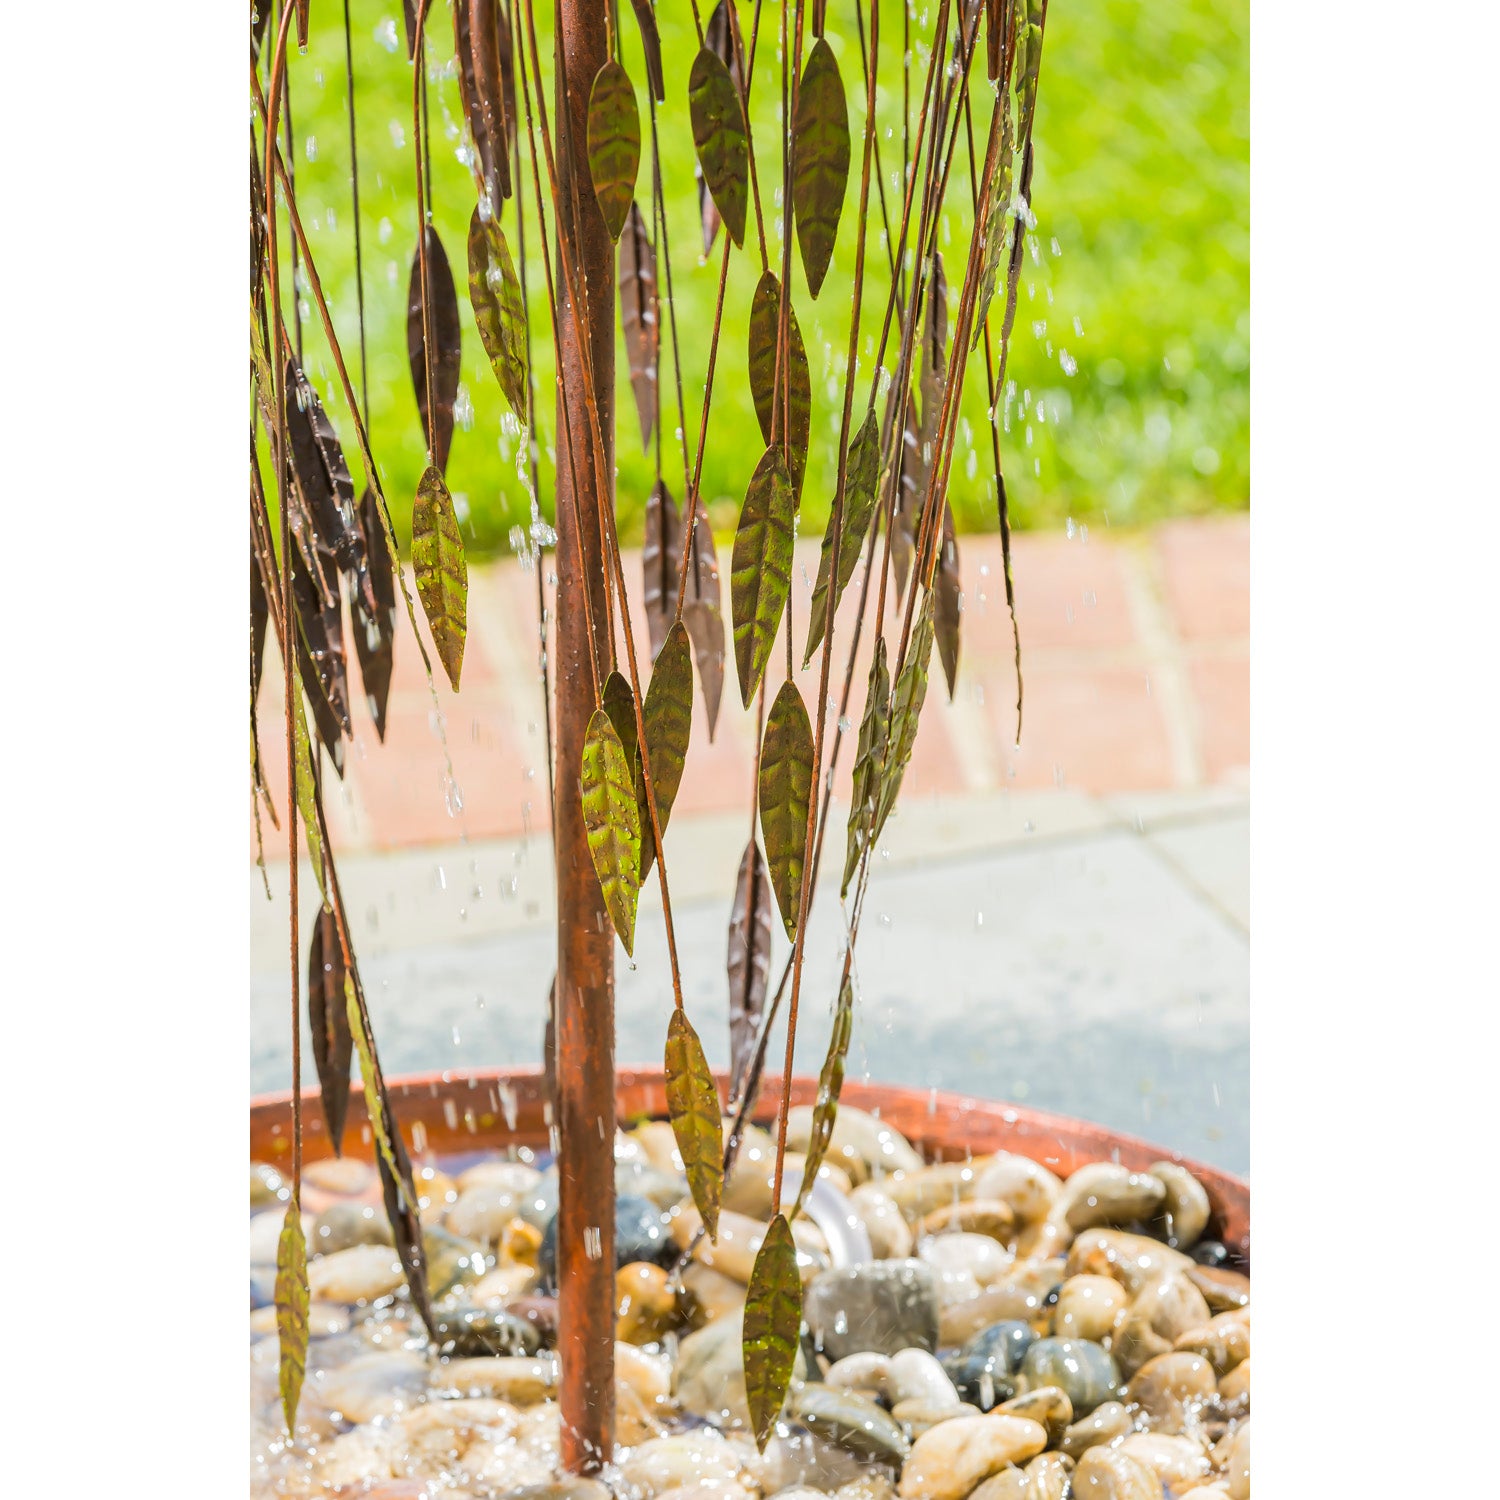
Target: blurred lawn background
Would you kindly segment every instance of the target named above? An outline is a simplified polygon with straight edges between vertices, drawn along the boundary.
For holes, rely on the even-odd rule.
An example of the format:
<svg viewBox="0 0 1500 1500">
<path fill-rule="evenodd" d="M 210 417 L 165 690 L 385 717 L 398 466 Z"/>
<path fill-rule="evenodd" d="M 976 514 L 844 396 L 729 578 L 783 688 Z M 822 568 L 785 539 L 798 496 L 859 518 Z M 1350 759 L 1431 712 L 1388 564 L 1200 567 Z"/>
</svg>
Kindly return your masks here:
<svg viewBox="0 0 1500 1500">
<path fill-rule="evenodd" d="M 1249 504 L 1249 157 L 1248 0 L 1056 0 L 1049 10 L 1036 133 L 1035 232 L 1030 235 L 1008 374 L 1015 384 L 1001 447 L 1015 524 L 1035 528 L 1075 520 L 1119 526 Z M 405 294 L 416 244 L 411 75 L 394 0 L 352 0 L 372 441 L 403 545 L 425 452 L 405 346 Z M 472 556 L 511 550 L 531 517 L 522 443 L 482 350 L 467 299 L 466 232 L 475 197 L 464 148 L 449 5 L 437 5 L 428 24 L 434 220 L 459 286 L 464 365 L 448 479 Z M 359 360 L 343 33 L 337 8 L 316 9 L 309 55 L 290 57 L 298 201 L 357 389 Z M 854 159 L 834 263 L 814 304 L 793 247 L 793 300 L 813 368 L 813 445 L 799 526 L 820 535 L 831 503 L 852 289 L 864 90 L 852 6 L 830 5 L 828 28 L 849 100 Z M 696 445 L 722 241 L 703 259 L 685 84 L 697 42 L 688 4 L 658 4 L 668 96 L 658 113 L 689 442 Z M 752 221 L 744 251 L 733 254 L 701 485 L 717 531 L 731 532 L 761 445 L 745 372 L 747 313 L 760 265 Z M 982 353 L 971 361 L 949 496 L 961 531 L 996 527 Z M 780 270 L 777 11 L 765 6 L 751 111 L 772 265 Z M 534 200 L 524 164 L 531 306 L 543 445 L 540 510 L 551 519 L 555 427 L 550 337 Z M 878 119 L 891 227 L 900 221 L 901 5 L 882 0 Z M 637 541 L 654 462 L 643 450 L 621 350 L 617 399 L 618 512 L 623 539 Z M 888 253 L 873 184 L 854 424 L 862 417 L 889 280 Z M 302 298 L 306 365 L 343 439 L 357 485 L 362 481 L 353 432 L 310 300 Z M 971 221 L 967 161 L 955 163 L 942 237 L 954 313 Z M 664 474 L 679 502 L 685 489 L 665 305 L 663 309 Z M 650 164 L 645 71 L 632 13 L 623 5 L 624 58 L 642 111 L 644 152 L 637 193 L 649 222 Z M 982 155 L 990 95 L 980 57 L 974 78 L 975 134 Z M 913 126 L 927 57 L 919 46 L 912 62 Z M 923 0 L 912 29 L 919 36 L 936 14 Z M 505 232 L 516 249 L 514 199 L 504 209 Z M 740 5 L 747 40 L 753 7 Z"/>
</svg>

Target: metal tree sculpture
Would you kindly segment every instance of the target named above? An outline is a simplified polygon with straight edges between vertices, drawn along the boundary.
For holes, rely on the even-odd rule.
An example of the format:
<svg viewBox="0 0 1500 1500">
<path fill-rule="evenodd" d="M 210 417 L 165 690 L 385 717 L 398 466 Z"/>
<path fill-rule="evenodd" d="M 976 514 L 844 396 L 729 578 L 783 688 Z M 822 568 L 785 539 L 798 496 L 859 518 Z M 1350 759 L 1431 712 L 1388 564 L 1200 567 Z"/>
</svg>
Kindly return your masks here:
<svg viewBox="0 0 1500 1500">
<path fill-rule="evenodd" d="M 785 1000 L 785 1047 L 770 1223 L 749 1286 L 744 1319 L 745 1384 L 757 1440 L 764 1446 L 787 1392 L 800 1328 L 801 1292 L 791 1231 L 832 1134 L 856 999 L 852 960 L 875 850 L 912 753 L 935 643 L 951 695 L 958 663 L 961 593 L 948 486 L 969 359 L 982 345 L 1007 598 L 1014 614 L 997 410 L 1023 257 L 1045 0 L 937 0 L 913 125 L 911 9 L 902 9 L 901 171 L 886 178 L 878 144 L 880 6 L 852 0 L 835 50 L 825 0 L 784 0 L 779 10 L 780 244 L 769 237 L 751 122 L 762 7 L 744 33 L 734 0 L 721 0 L 706 21 L 691 0 L 696 50 L 686 74 L 662 48 L 653 0 L 632 0 L 642 73 L 631 79 L 616 4 L 558 0 L 552 23 L 552 109 L 532 0 L 452 0 L 453 54 L 476 198 L 466 245 L 470 312 L 500 389 L 525 431 L 533 505 L 542 485 L 525 202 L 530 197 L 556 375 L 556 732 L 547 749 L 558 898 L 558 960 L 553 1002 L 564 1465 L 595 1471 L 613 1454 L 613 1252 L 614 940 L 633 951 L 638 893 L 655 867 L 674 994 L 664 1046 L 669 1113 L 702 1228 L 715 1236 L 721 1191 Z M 273 630 L 283 665 L 294 1088 L 293 1169 L 276 1285 L 284 1411 L 293 1431 L 307 1344 L 308 1283 L 301 1220 L 299 825 L 323 901 L 308 951 L 308 1006 L 323 1109 L 337 1150 L 356 1057 L 388 1213 L 415 1307 L 432 1332 L 418 1192 L 384 1081 L 328 834 L 322 780 L 352 732 L 343 607 L 346 592 L 365 702 L 383 739 L 399 593 L 433 682 L 369 433 L 354 53 L 347 0 L 343 12 L 360 358 L 357 396 L 299 212 L 292 169 L 290 37 L 308 43 L 309 0 L 252 13 L 251 292 L 251 750 L 255 812 L 279 820 L 260 768 L 256 707 L 265 637 Z M 664 839 L 689 749 L 696 675 L 711 736 L 719 713 L 727 651 L 714 542 L 700 489 L 731 258 L 748 240 L 762 270 L 748 312 L 748 380 L 765 450 L 749 468 L 731 562 L 730 641 L 741 705 L 757 714 L 755 797 L 730 923 L 731 1128 L 684 1002 Z M 459 689 L 467 625 L 467 564 L 446 470 L 454 435 L 463 318 L 449 258 L 432 223 L 426 0 L 405 1 L 416 203 L 406 336 L 427 458 L 411 509 L 410 566 L 435 653 L 452 690 Z M 848 937 L 799 1189 L 782 1195 L 790 1087 L 808 926 L 862 634 L 875 637 L 856 745 L 841 883 Z M 792 297 L 795 246 L 808 298 L 825 290 L 841 231 L 854 242 L 835 484 L 802 646 L 802 666 L 819 657 L 813 713 L 795 683 L 792 553 L 813 431 L 814 388 Z M 704 263 L 722 246 L 694 444 L 676 318 L 657 109 L 669 104 L 695 146 Z M 645 606 L 652 661 L 638 661 L 616 519 L 614 310 L 618 296 L 637 425 L 657 468 L 646 510 Z M 302 367 L 304 291 L 331 358 L 365 478 L 360 501 L 331 421 Z M 685 504 L 679 512 L 663 469 L 662 310 L 670 340 Z M 877 336 L 860 357 L 873 185 L 888 274 Z M 937 231 L 952 190 L 968 230 L 956 307 L 952 307 Z M 838 708 L 831 712 L 835 625 L 864 553 Z M 861 68 L 863 116 L 857 154 L 839 56 Z M 793 946 L 773 995 L 768 984 L 774 908 Z M 649 181 L 641 185 L 643 76 L 651 152 Z M 786 677 L 766 699 L 780 638 Z M 894 224 L 886 182 L 900 186 Z"/>
</svg>

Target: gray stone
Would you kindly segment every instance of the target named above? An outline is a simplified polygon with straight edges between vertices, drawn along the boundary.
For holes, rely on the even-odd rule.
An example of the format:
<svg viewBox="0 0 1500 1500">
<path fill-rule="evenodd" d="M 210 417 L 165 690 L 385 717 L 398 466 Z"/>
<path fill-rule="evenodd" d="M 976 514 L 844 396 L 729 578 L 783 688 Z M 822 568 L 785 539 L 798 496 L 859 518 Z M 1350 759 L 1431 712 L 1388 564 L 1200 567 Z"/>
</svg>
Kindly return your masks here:
<svg viewBox="0 0 1500 1500">
<path fill-rule="evenodd" d="M 881 1408 L 872 1401 L 853 1392 L 818 1383 L 804 1385 L 793 1393 L 788 1405 L 788 1415 L 816 1434 L 857 1457 L 898 1464 L 905 1458 L 909 1446 L 900 1426 Z"/>
<path fill-rule="evenodd" d="M 1117 1394 L 1120 1384 L 1120 1370 L 1109 1352 L 1090 1340 L 1040 1339 L 1027 1350 L 1020 1372 L 1029 1388 L 1052 1385 L 1063 1389 L 1078 1416 L 1085 1415 Z"/>
<path fill-rule="evenodd" d="M 832 1361 L 863 1351 L 891 1354 L 912 1346 L 932 1353 L 938 1342 L 938 1287 L 932 1269 L 918 1260 L 878 1261 L 861 1266 L 835 1269 L 819 1274 L 806 1289 L 804 1315 L 820 1353 Z"/>
<path fill-rule="evenodd" d="M 720 1318 L 681 1340 L 672 1380 L 672 1396 L 687 1411 L 717 1425 L 748 1426 L 750 1422 L 743 1373 L 742 1310 Z M 806 1369 L 800 1351 L 794 1366 L 794 1379 L 801 1379 Z"/>
<path fill-rule="evenodd" d="M 540 1333 L 533 1324 L 500 1309 L 462 1304 L 435 1312 L 438 1351 L 441 1355 L 463 1358 L 487 1355 L 534 1355 L 540 1347 Z"/>
<path fill-rule="evenodd" d="M 393 1235 L 383 1209 L 378 1210 L 372 1205 L 337 1201 L 324 1209 L 316 1216 L 307 1246 L 309 1256 L 331 1253 L 358 1245 L 393 1245 Z"/>
</svg>

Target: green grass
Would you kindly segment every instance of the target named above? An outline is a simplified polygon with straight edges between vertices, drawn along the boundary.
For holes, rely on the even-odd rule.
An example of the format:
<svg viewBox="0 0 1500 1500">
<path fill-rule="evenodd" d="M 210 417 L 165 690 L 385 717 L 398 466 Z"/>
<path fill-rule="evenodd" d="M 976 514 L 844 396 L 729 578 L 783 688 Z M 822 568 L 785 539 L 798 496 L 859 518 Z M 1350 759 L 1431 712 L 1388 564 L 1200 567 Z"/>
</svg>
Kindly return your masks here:
<svg viewBox="0 0 1500 1500">
<path fill-rule="evenodd" d="M 1054 526 L 1068 517 L 1120 525 L 1248 503 L 1248 0 L 1058 0 L 1050 8 L 1037 128 L 1036 229 L 1026 261 L 1009 370 L 1016 387 L 1002 447 L 1016 524 Z M 399 8 L 384 0 L 354 0 L 372 443 L 403 540 L 425 452 L 404 344 L 405 291 L 416 240 L 410 68 L 401 45 Z M 530 515 L 517 434 L 486 361 L 466 301 L 465 235 L 475 195 L 459 157 L 461 115 L 446 5 L 429 22 L 435 220 L 459 285 L 465 345 L 459 422 L 447 476 L 474 553 L 504 550 Z M 359 377 L 342 34 L 331 12 L 315 24 L 309 56 L 292 58 L 298 197 L 356 385 Z M 800 526 L 820 534 L 831 501 L 852 289 L 863 85 L 849 7 L 830 7 L 829 29 L 850 101 L 856 157 L 834 263 L 816 304 L 809 299 L 794 248 L 793 295 L 813 369 L 814 433 Z M 659 116 L 690 442 L 696 442 L 719 261 L 702 262 L 685 82 L 696 42 L 687 5 L 660 6 L 668 96 Z M 717 529 L 731 530 L 761 445 L 745 374 L 746 319 L 759 263 L 752 230 L 732 259 L 702 488 Z M 961 530 L 995 526 L 982 355 L 970 364 L 950 494 Z M 757 69 L 753 120 L 772 263 L 779 267 L 776 45 L 769 6 Z M 618 390 L 618 506 L 623 536 L 635 539 L 655 467 L 641 447 L 622 356 Z M 535 348 L 544 444 L 540 507 L 552 515 L 552 365 L 534 199 L 526 201 Z M 883 3 L 880 126 L 893 229 L 900 205 L 890 184 L 900 140 L 899 6 Z M 889 273 L 878 208 L 872 207 L 855 423 L 866 399 Z M 327 402 L 359 479 L 354 437 L 310 303 L 303 302 L 307 369 Z M 969 229 L 966 158 L 959 156 L 942 233 L 954 306 Z M 680 501 L 683 471 L 670 364 L 664 364 L 665 475 Z M 645 117 L 644 69 L 629 8 L 624 8 L 625 57 Z M 975 103 L 990 96 L 977 69 Z"/>
</svg>

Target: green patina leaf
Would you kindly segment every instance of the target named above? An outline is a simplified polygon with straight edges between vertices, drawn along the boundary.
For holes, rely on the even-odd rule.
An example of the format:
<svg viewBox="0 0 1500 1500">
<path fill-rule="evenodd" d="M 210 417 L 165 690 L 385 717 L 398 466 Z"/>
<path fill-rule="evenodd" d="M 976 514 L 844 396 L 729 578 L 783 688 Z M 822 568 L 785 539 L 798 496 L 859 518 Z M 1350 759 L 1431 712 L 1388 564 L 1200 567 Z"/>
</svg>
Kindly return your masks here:
<svg viewBox="0 0 1500 1500">
<path fill-rule="evenodd" d="M 767 448 L 750 480 L 732 551 L 731 602 L 736 660 L 743 704 L 748 708 L 761 679 L 773 645 L 789 589 L 794 537 L 795 495 L 782 448 Z"/>
<path fill-rule="evenodd" d="M 643 706 L 648 764 L 651 773 L 661 831 L 664 835 L 684 770 L 690 741 L 693 700 L 692 646 L 685 625 L 679 621 L 672 626 L 655 663 Z M 656 853 L 645 795 L 644 776 L 638 764 L 636 771 L 638 803 L 642 810 L 642 843 L 641 879 L 644 883 Z"/>
<path fill-rule="evenodd" d="M 852 1033 L 853 997 L 852 978 L 846 976 L 837 1001 L 829 1044 L 820 1076 L 811 1125 L 809 1142 L 803 1167 L 803 1177 L 792 1218 L 800 1212 L 816 1178 L 832 1136 L 844 1075 L 845 1063 Z"/>
<path fill-rule="evenodd" d="M 582 804 L 589 848 L 608 913 L 627 953 L 632 955 L 635 918 L 640 885 L 641 831 L 631 766 L 623 744 L 607 710 L 599 708 L 591 716 L 585 738 L 582 762 Z"/>
<path fill-rule="evenodd" d="M 845 468 L 845 493 L 839 547 L 839 568 L 833 603 L 834 614 L 857 565 L 875 507 L 879 478 L 880 442 L 878 424 L 872 409 L 850 443 Z M 833 550 L 833 519 L 831 515 L 822 544 L 818 574 L 811 602 L 809 634 L 804 661 L 806 667 L 823 637 L 829 611 L 828 596 Z"/>
<path fill-rule="evenodd" d="M 820 36 L 813 46 L 799 87 L 795 124 L 792 199 L 796 231 L 810 295 L 816 299 L 830 264 L 849 176 L 851 153 L 849 119 L 844 89 L 833 52 L 826 38 Z"/>
<path fill-rule="evenodd" d="M 934 592 L 928 592 L 921 603 L 910 639 L 907 656 L 898 673 L 894 694 L 886 759 L 881 775 L 871 839 L 878 837 L 895 803 L 906 767 L 912 754 L 921 710 L 928 684 L 928 668 L 934 633 Z"/>
<path fill-rule="evenodd" d="M 641 136 L 639 114 L 631 80 L 622 65 L 611 57 L 595 77 L 590 93 L 587 122 L 587 150 L 590 173 L 595 195 L 612 239 L 618 241 L 632 205 L 641 152 Z"/>
<path fill-rule="evenodd" d="M 944 505 L 943 532 L 938 566 L 934 581 L 934 617 L 935 637 L 950 702 L 954 696 L 959 659 L 962 606 L 962 593 L 958 547 L 951 505 Z"/>
<path fill-rule="evenodd" d="M 802 1315 L 802 1293 L 793 1238 L 787 1217 L 779 1212 L 769 1225 L 753 1265 L 745 1303 L 742 1328 L 742 1358 L 747 1401 L 758 1448 L 763 1451 L 785 1401 L 796 1359 Z"/>
<path fill-rule="evenodd" d="M 749 188 L 749 145 L 739 98 L 729 68 L 715 52 L 704 46 L 695 57 L 689 76 L 689 98 L 692 132 L 701 169 L 713 201 L 736 246 L 743 248 Z"/>
<path fill-rule="evenodd" d="M 855 763 L 853 769 L 846 858 L 840 896 L 847 896 L 861 853 L 869 843 L 881 773 L 887 748 L 891 710 L 890 687 L 885 637 L 879 636 L 876 643 L 869 676 L 865 706 L 858 737 Z"/>
<path fill-rule="evenodd" d="M 418 592 L 440 658 L 453 690 L 458 690 L 465 643 L 468 575 L 464 549 L 451 496 L 439 468 L 429 465 L 419 483 L 413 509 L 413 536 L 411 554 Z"/>
<path fill-rule="evenodd" d="M 525 309 L 517 274 L 498 217 L 482 220 L 476 207 L 471 219 L 468 237 L 469 294 L 480 337 L 505 398 L 523 425 L 527 419 L 527 379 Z"/>
<path fill-rule="evenodd" d="M 380 1158 L 404 1197 L 403 1176 L 392 1141 L 382 1091 L 352 974 L 346 972 L 344 979 L 344 997 L 349 1029 L 359 1064 L 367 1114 Z"/>
<path fill-rule="evenodd" d="M 780 306 L 780 282 L 769 269 L 762 275 L 753 295 L 750 315 L 748 367 L 752 394 L 763 438 L 770 444 L 782 428 L 781 393 L 777 380 L 777 352 Z M 799 494 L 809 447 L 811 415 L 811 389 L 809 365 L 794 308 L 789 308 L 790 360 L 790 455 L 789 465 Z"/>
<path fill-rule="evenodd" d="M 294 1193 L 286 1207 L 282 1229 L 278 1242 L 274 1295 L 279 1343 L 279 1384 L 284 1416 L 289 1438 L 295 1434 L 296 1416 L 305 1375 L 310 1295 L 307 1271 L 306 1247 L 299 1198 Z"/>
<path fill-rule="evenodd" d="M 768 713 L 760 765 L 759 790 L 760 819 L 770 879 L 788 936 L 795 936 L 799 916 L 808 816 L 815 772 L 813 737 L 809 716 L 794 682 L 785 681 Z"/>
<path fill-rule="evenodd" d="M 682 1009 L 678 1008 L 671 1013 L 665 1050 L 665 1085 L 669 1116 L 694 1202 L 711 1240 L 716 1241 L 722 1186 L 722 1114 L 717 1090 L 699 1038 Z"/>
<path fill-rule="evenodd" d="M 322 839 L 318 820 L 308 732 L 301 698 L 298 694 L 295 701 L 294 724 L 295 795 L 297 813 L 301 819 L 310 862 L 317 880 L 325 908 L 329 904 Z"/>
</svg>

